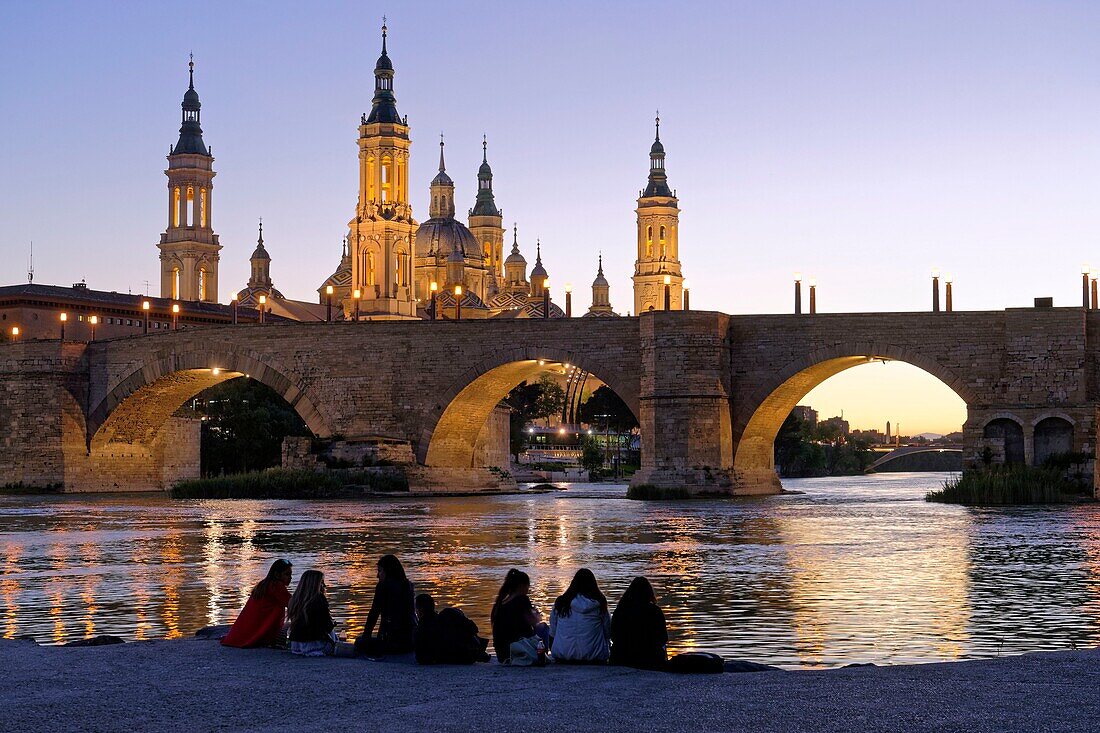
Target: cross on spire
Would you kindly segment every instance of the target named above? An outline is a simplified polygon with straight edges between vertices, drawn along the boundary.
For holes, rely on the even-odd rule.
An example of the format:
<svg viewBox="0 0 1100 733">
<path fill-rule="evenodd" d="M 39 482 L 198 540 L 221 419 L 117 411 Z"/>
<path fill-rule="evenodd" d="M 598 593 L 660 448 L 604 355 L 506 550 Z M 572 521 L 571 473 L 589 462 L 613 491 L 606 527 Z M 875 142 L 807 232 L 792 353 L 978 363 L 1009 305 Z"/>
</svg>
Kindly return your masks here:
<svg viewBox="0 0 1100 733">
<path fill-rule="evenodd" d="M 656 134 L 655 139 L 659 142 L 659 127 L 660 123 L 659 108 L 656 112 L 655 125 L 656 123 Z"/>
<path fill-rule="evenodd" d="M 189 52 L 189 88 L 192 89 L 194 88 L 193 81 L 193 75 L 194 65 L 193 56 L 193 52 Z"/>
<path fill-rule="evenodd" d="M 440 137 L 440 150 L 439 171 L 441 172 L 445 171 L 444 152 L 444 135 L 441 130 Z"/>
<path fill-rule="evenodd" d="M 483 163 L 487 162 L 487 136 L 483 133 Z"/>
</svg>

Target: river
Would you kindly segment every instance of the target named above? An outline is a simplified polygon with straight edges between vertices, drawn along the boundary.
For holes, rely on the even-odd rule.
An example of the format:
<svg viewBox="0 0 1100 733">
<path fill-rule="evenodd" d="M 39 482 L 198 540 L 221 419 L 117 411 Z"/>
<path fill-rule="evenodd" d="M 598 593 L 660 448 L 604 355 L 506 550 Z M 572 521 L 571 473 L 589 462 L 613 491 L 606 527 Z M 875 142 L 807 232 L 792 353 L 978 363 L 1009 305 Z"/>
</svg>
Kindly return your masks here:
<svg viewBox="0 0 1100 733">
<path fill-rule="evenodd" d="M 974 509 L 925 503 L 922 494 L 940 485 L 947 474 L 919 473 L 784 481 L 794 493 L 773 497 L 691 502 L 637 502 L 624 499 L 624 486 L 574 484 L 552 494 L 364 501 L 174 501 L 158 496 L 67 495 L 47 497 L 0 497 L 0 637 L 30 636 L 43 643 L 61 643 L 97 634 L 116 634 L 129 640 L 185 636 L 206 625 L 232 622 L 253 584 L 276 557 L 292 560 L 296 576 L 309 567 L 324 570 L 334 613 L 346 635 L 359 632 L 371 600 L 377 556 L 392 551 L 402 559 L 419 592 L 431 592 L 443 605 L 460 605 L 488 635 L 488 610 L 506 569 L 524 568 L 533 576 L 533 600 L 545 613 L 579 566 L 592 568 L 613 605 L 632 577 L 642 573 L 652 580 L 668 619 L 672 651 L 703 650 L 790 667 L 824 667 L 859 662 L 892 664 L 989 657 L 1026 651 L 1094 646 L 1100 643 L 1100 504 L 1057 508 Z"/>
</svg>

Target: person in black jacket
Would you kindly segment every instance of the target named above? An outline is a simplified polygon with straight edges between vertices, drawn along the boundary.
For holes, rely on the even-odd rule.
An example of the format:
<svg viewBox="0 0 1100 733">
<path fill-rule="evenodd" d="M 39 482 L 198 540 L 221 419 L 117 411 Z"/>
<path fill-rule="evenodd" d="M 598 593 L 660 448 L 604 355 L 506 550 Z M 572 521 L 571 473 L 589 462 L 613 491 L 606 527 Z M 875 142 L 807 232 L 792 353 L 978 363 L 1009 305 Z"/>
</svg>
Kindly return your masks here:
<svg viewBox="0 0 1100 733">
<path fill-rule="evenodd" d="M 396 556 L 389 554 L 380 558 L 377 568 L 378 581 L 371 607 L 368 613 L 364 630 L 354 644 L 357 653 L 373 657 L 413 653 L 414 635 L 417 623 L 413 605 L 414 593 L 412 584 L 408 579 L 402 565 Z M 372 636 L 376 622 L 378 626 L 378 636 Z"/>
<path fill-rule="evenodd" d="M 489 641 L 478 636 L 478 626 L 458 608 L 448 607 L 436 613 L 434 600 L 429 594 L 420 594 L 414 599 L 418 623 L 415 635 L 415 654 L 418 664 L 470 664 L 489 661 L 490 657 L 485 650 Z"/>
<path fill-rule="evenodd" d="M 651 584 L 645 577 L 639 576 L 634 578 L 620 600 L 612 618 L 610 664 L 655 670 L 663 668 L 667 662 L 667 650 L 668 636 L 664 615 L 657 603 L 655 594 Z"/>
<path fill-rule="evenodd" d="M 292 653 L 307 656 L 320 656 L 331 655 L 335 649 L 334 622 L 331 615 L 326 595 L 326 590 L 323 573 L 315 570 L 310 570 L 303 573 L 286 609 L 290 627 L 288 636 Z"/>
</svg>

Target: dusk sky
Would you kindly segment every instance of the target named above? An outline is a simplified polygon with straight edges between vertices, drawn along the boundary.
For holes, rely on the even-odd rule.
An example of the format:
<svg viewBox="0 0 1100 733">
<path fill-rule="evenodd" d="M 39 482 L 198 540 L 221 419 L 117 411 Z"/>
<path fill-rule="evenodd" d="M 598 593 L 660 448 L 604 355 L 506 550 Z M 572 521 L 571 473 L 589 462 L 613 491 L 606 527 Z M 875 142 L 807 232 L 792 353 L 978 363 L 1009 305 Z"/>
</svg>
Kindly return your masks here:
<svg viewBox="0 0 1100 733">
<path fill-rule="evenodd" d="M 157 291 L 157 240 L 166 223 L 165 155 L 178 134 L 188 52 L 194 51 L 205 139 L 215 155 L 214 227 L 222 239 L 221 300 L 245 284 L 259 216 L 263 216 L 275 285 L 289 297 L 316 299 L 315 288 L 335 268 L 357 193 L 357 122 L 370 105 L 382 14 L 388 15 L 398 108 L 411 124 L 413 209 L 423 221 L 442 130 L 460 213 L 472 206 L 483 132 L 488 136 L 496 196 L 508 226 L 518 221 L 522 250 L 532 264 L 538 236 L 554 291 L 571 282 L 583 310 L 601 250 L 615 309 L 630 311 L 635 239 L 634 202 L 645 181 L 655 110 L 660 107 L 669 178 L 682 204 L 680 253 L 694 308 L 739 313 L 790 312 L 792 272 L 818 278 L 820 312 L 928 309 L 932 267 L 954 275 L 957 310 L 1030 306 L 1035 296 L 1053 296 L 1057 305 L 1079 305 L 1081 264 L 1100 260 L 1100 2 L 516 3 L 103 3 L 7 2 L 0 6 L 0 100 L 5 141 L 0 151 L 0 281 L 24 281 L 28 244 L 34 240 L 36 283 L 69 284 L 84 277 L 96 289 Z M 912 367 L 872 365 L 834 379 L 809 397 L 815 408 L 870 426 L 894 418 L 907 432 L 956 430 L 966 412 L 947 388 Z"/>
</svg>

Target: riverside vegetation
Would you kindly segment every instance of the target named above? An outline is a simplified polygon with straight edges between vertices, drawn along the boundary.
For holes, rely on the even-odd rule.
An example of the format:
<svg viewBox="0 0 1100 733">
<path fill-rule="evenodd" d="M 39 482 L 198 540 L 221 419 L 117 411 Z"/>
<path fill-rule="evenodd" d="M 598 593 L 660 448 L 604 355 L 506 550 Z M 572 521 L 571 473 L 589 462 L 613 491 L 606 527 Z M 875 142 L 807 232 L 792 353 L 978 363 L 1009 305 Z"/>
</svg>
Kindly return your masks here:
<svg viewBox="0 0 1100 733">
<path fill-rule="evenodd" d="M 993 506 L 1076 503 L 1093 499 L 1092 490 L 1084 474 L 1084 468 L 1088 457 L 1084 454 L 1070 453 L 1052 456 L 1040 468 L 1022 465 L 993 466 L 990 453 L 983 453 L 983 466 L 964 470 L 959 476 L 946 480 L 942 489 L 929 492 L 925 497 L 926 501 L 974 506 Z"/>
<path fill-rule="evenodd" d="M 171 497 L 179 499 L 304 499 L 345 498 L 368 492 L 399 492 L 408 490 L 407 479 L 387 468 L 314 471 L 270 468 L 263 471 L 186 480 L 176 483 L 170 491 Z"/>
</svg>

